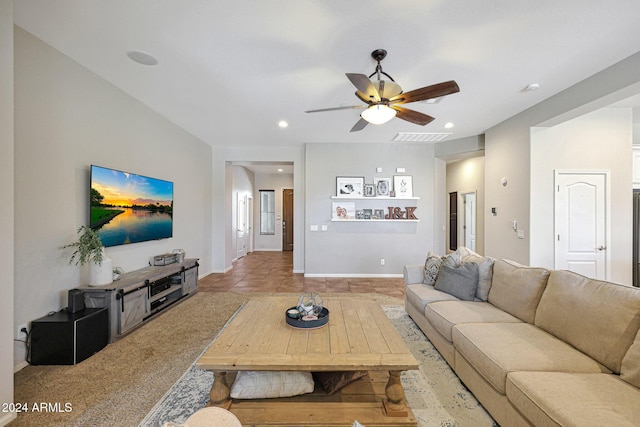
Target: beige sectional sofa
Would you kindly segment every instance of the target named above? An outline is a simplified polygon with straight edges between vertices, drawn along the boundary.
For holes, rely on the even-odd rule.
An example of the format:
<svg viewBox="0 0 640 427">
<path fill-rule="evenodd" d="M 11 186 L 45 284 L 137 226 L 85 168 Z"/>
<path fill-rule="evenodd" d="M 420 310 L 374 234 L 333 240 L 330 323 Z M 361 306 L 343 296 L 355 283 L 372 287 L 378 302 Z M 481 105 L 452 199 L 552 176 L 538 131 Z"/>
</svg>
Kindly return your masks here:
<svg viewBox="0 0 640 427">
<path fill-rule="evenodd" d="M 501 426 L 640 426 L 640 289 L 592 279 L 570 272 L 527 267 L 505 260 L 494 260 L 473 255 L 469 258 L 469 251 L 463 250 L 457 262 L 491 263 L 491 268 L 484 275 L 490 286 L 486 302 L 477 296 L 471 301 L 464 301 L 437 289 L 438 285 L 425 284 L 425 265 L 406 265 L 404 271 L 406 287 L 405 309 L 465 384 Z"/>
</svg>

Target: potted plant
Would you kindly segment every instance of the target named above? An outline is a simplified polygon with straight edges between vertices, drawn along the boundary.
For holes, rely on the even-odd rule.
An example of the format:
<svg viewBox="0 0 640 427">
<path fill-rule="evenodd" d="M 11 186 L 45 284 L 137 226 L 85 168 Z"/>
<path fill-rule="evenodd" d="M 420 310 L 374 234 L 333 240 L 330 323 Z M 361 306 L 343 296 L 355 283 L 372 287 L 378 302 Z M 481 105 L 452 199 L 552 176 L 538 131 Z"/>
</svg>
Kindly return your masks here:
<svg viewBox="0 0 640 427">
<path fill-rule="evenodd" d="M 85 226 L 81 226 L 78 230 L 79 237 L 78 241 L 64 246 L 64 248 L 74 247 L 75 249 L 71 256 L 69 263 L 75 262 L 76 265 L 80 265 L 89 264 L 90 276 L 90 285 L 97 286 L 111 283 L 113 279 L 113 275 L 111 261 L 104 253 L 104 247 L 96 231 L 89 227 Z"/>
</svg>

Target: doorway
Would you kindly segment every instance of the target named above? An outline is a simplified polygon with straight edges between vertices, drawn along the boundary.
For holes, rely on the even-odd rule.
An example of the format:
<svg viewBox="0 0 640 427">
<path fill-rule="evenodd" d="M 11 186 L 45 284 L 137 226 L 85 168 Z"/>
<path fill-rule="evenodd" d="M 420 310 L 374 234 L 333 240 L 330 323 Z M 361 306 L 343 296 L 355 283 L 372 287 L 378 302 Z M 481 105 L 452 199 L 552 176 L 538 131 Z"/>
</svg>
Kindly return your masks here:
<svg viewBox="0 0 640 427">
<path fill-rule="evenodd" d="M 472 192 L 468 192 L 461 195 L 464 208 L 463 215 L 464 213 L 464 220 L 462 221 L 463 233 L 464 240 L 461 244 L 475 252 L 476 250 L 476 212 L 477 208 L 476 197 L 476 191 Z"/>
<path fill-rule="evenodd" d="M 458 192 L 450 192 L 449 195 L 449 249 L 453 251 L 457 250 L 458 240 L 458 222 L 457 218 L 458 204 Z"/>
<path fill-rule="evenodd" d="M 282 251 L 293 251 L 294 243 L 294 193 L 293 189 L 283 189 L 282 196 Z"/>
<path fill-rule="evenodd" d="M 236 236 L 237 260 L 245 256 L 247 252 L 247 196 L 237 192 L 236 228 L 237 230 Z"/>
<path fill-rule="evenodd" d="M 555 171 L 554 239 L 555 243 L 555 269 L 565 269 L 600 280 L 607 280 L 609 273 L 607 267 L 608 218 L 610 217 L 607 188 L 609 180 L 609 171 Z"/>
</svg>

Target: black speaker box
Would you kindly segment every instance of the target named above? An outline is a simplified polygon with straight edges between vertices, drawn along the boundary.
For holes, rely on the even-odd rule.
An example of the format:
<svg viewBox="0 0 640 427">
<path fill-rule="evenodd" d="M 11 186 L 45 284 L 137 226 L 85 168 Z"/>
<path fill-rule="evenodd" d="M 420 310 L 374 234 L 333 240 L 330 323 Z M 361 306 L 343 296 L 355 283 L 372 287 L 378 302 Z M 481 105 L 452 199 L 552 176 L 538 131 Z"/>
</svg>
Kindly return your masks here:
<svg viewBox="0 0 640 427">
<path fill-rule="evenodd" d="M 77 289 L 71 289 L 68 293 L 68 304 L 67 309 L 68 313 L 75 313 L 81 311 L 85 309 L 84 296 L 84 291 Z"/>
<path fill-rule="evenodd" d="M 107 308 L 87 308 L 79 312 L 72 313 L 61 311 L 31 322 L 30 340 L 30 363 L 34 365 L 74 365 L 86 359 L 106 346 L 109 339 L 109 320 Z"/>
</svg>

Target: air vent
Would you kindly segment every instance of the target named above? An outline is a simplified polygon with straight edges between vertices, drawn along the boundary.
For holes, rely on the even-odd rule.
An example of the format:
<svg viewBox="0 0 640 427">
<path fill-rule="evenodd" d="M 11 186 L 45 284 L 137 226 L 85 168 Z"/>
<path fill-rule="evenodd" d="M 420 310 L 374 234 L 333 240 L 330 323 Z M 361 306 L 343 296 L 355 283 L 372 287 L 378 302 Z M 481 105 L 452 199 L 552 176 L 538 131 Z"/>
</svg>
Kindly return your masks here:
<svg viewBox="0 0 640 427">
<path fill-rule="evenodd" d="M 391 141 L 408 142 L 437 142 L 442 141 L 451 135 L 453 133 L 441 133 L 407 132 L 399 132 Z"/>
</svg>

